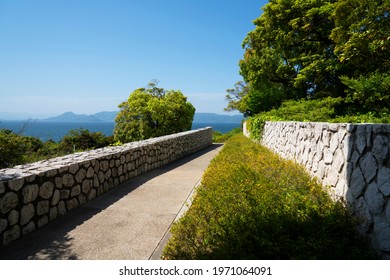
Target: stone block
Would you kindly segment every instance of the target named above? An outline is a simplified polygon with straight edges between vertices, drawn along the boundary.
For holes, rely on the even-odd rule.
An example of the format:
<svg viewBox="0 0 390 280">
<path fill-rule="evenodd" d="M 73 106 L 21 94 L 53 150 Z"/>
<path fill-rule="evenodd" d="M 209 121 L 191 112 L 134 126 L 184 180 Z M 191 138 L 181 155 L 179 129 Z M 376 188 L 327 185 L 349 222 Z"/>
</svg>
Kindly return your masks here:
<svg viewBox="0 0 390 280">
<path fill-rule="evenodd" d="M 4 232 L 3 239 L 3 246 L 5 246 L 12 242 L 13 241 L 19 239 L 21 234 L 20 226 L 18 225 L 16 225 L 9 230 Z"/>
<path fill-rule="evenodd" d="M 335 154 L 332 166 L 332 168 L 335 172 L 340 173 L 344 165 L 344 161 L 345 161 L 343 154 L 341 150 L 337 150 L 337 152 Z"/>
<path fill-rule="evenodd" d="M 73 187 L 70 194 L 70 197 L 74 197 L 78 196 L 81 192 L 81 189 L 80 185 L 76 185 L 78 186 Z"/>
<path fill-rule="evenodd" d="M 42 216 L 38 221 L 38 228 L 40 228 L 47 224 L 48 224 L 49 220 L 48 216 L 46 215 L 44 216 Z"/>
<path fill-rule="evenodd" d="M 61 190 L 60 193 L 60 199 L 63 200 L 67 199 L 68 198 L 70 194 L 70 190 Z"/>
<path fill-rule="evenodd" d="M 49 215 L 49 219 L 50 221 L 55 220 L 58 216 L 58 211 L 57 207 L 52 207 L 50 210 Z"/>
<path fill-rule="evenodd" d="M 22 187 L 24 183 L 24 179 L 22 178 L 18 179 L 15 179 L 11 180 L 8 182 L 8 186 L 11 190 L 16 192 L 20 190 Z"/>
<path fill-rule="evenodd" d="M 5 219 L 0 219 L 0 234 L 6 229 L 8 225 L 8 221 Z"/>
<path fill-rule="evenodd" d="M 365 187 L 366 183 L 364 179 L 363 175 L 359 167 L 357 167 L 353 172 L 351 178 L 351 180 L 349 188 L 351 193 L 354 198 L 358 198 L 362 193 L 362 192 Z"/>
<path fill-rule="evenodd" d="M 66 202 L 66 206 L 68 210 L 69 211 L 73 210 L 73 209 L 78 207 L 79 205 L 78 200 L 75 198 L 72 199 Z"/>
<path fill-rule="evenodd" d="M 66 205 L 64 201 L 60 201 L 58 205 L 58 215 L 62 216 L 66 214 L 67 210 L 66 209 Z"/>
<path fill-rule="evenodd" d="M 10 212 L 8 216 L 8 221 L 10 226 L 12 226 L 18 223 L 19 221 L 19 212 L 15 210 L 14 210 L 10 211 Z"/>
<path fill-rule="evenodd" d="M 376 161 L 371 152 L 367 152 L 360 160 L 359 163 L 364 177 L 367 183 L 371 182 L 372 180 L 376 175 L 378 167 Z"/>
<path fill-rule="evenodd" d="M 356 134 L 356 146 L 360 154 L 362 154 L 367 145 L 366 140 L 366 130 L 365 125 L 358 125 L 356 129 L 355 136 Z"/>
<path fill-rule="evenodd" d="M 87 199 L 86 201 L 86 196 L 84 194 L 80 194 L 78 197 L 79 206 L 80 205 L 81 205 L 85 203 L 86 203 Z"/>
<path fill-rule="evenodd" d="M 73 186 L 73 185 L 75 182 L 73 175 L 69 174 L 65 174 L 62 178 L 63 183 L 64 187 L 69 187 Z"/>
<path fill-rule="evenodd" d="M 339 137 L 337 133 L 334 133 L 331 137 L 330 145 L 329 148 L 331 153 L 334 154 L 334 153 L 339 146 Z"/>
<path fill-rule="evenodd" d="M 383 211 L 385 203 L 385 200 L 383 196 L 380 192 L 376 183 L 372 182 L 368 187 L 364 195 L 365 201 L 367 202 L 368 208 L 373 215 L 379 215 Z"/>
<path fill-rule="evenodd" d="M 373 142 L 372 152 L 373 154 L 380 164 L 383 164 L 387 158 L 389 154 L 389 138 L 382 135 L 377 135 L 379 136 L 376 136 Z"/>
<path fill-rule="evenodd" d="M 101 171 L 106 172 L 109 168 L 109 162 L 106 160 L 102 160 L 100 163 L 100 170 L 103 170 Z"/>
<path fill-rule="evenodd" d="M 0 183 L 0 195 L 4 193 L 5 193 L 5 186 L 3 182 L 1 180 Z"/>
<path fill-rule="evenodd" d="M 79 166 L 78 163 L 74 163 L 73 165 L 72 163 L 69 167 L 69 172 L 73 174 L 77 174 L 75 173 L 79 170 Z"/>
<path fill-rule="evenodd" d="M 37 215 L 41 216 L 42 215 L 47 214 L 49 211 L 49 201 L 45 200 L 44 201 L 40 201 L 37 205 Z"/>
<path fill-rule="evenodd" d="M 385 197 L 386 196 L 390 196 L 390 169 L 385 167 L 382 167 L 378 172 L 377 180 L 379 189 Z"/>
<path fill-rule="evenodd" d="M 355 205 L 354 214 L 358 217 L 362 218 L 363 221 L 360 223 L 359 227 L 361 232 L 364 233 L 370 232 L 369 231 L 373 222 L 373 219 L 366 202 L 364 198 L 360 197 L 357 201 Z"/>
<path fill-rule="evenodd" d="M 31 202 L 36 200 L 38 196 L 39 192 L 39 186 L 36 184 L 32 185 L 28 185 L 24 187 L 22 191 L 23 201 L 24 204 L 27 204 Z"/>
<path fill-rule="evenodd" d="M 77 183 L 81 183 L 86 177 L 86 173 L 88 173 L 83 169 L 78 169 L 80 170 L 76 173 L 75 178 L 75 179 Z"/>
<path fill-rule="evenodd" d="M 381 217 L 375 217 L 374 220 L 374 230 L 378 244 L 380 250 L 385 251 L 390 251 L 390 225 L 386 220 Z"/>
<path fill-rule="evenodd" d="M 26 235 L 30 233 L 36 229 L 35 223 L 31 221 L 31 222 L 22 229 L 22 235 Z"/>
<path fill-rule="evenodd" d="M 95 173 L 94 169 L 91 167 L 89 167 L 87 171 L 86 177 L 89 178 L 93 178 L 93 177 Z"/>
<path fill-rule="evenodd" d="M 0 198 L 0 212 L 1 214 L 5 214 L 7 213 L 18 205 L 18 197 L 15 193 L 11 192 L 9 192 Z"/>
<path fill-rule="evenodd" d="M 61 189 L 63 185 L 63 181 L 62 177 L 56 177 L 55 180 L 55 186 L 57 189 Z"/>
<path fill-rule="evenodd" d="M 32 203 L 26 205 L 21 209 L 20 216 L 20 224 L 23 225 L 24 225 L 30 222 L 30 220 L 34 217 L 35 213 L 35 209 L 33 205 L 34 204 L 30 204 Z"/>
<path fill-rule="evenodd" d="M 100 184 L 98 176 L 95 174 L 94 177 L 93 182 L 93 186 L 94 188 L 98 188 Z"/>
<path fill-rule="evenodd" d="M 84 194 L 88 194 L 93 185 L 92 180 L 84 180 L 82 184 L 82 191 Z"/>
<path fill-rule="evenodd" d="M 52 197 L 54 188 L 54 184 L 50 182 L 46 182 L 42 184 L 39 190 L 39 196 L 45 199 L 48 199 Z"/>
<path fill-rule="evenodd" d="M 96 198 L 96 190 L 94 189 L 92 189 L 89 193 L 87 197 L 88 202 L 89 201 L 92 200 Z"/>
<path fill-rule="evenodd" d="M 51 201 L 51 205 L 53 206 L 57 205 L 59 201 L 61 196 L 61 192 L 58 190 L 54 190 L 54 191 Z"/>
<path fill-rule="evenodd" d="M 385 214 L 387 223 L 390 223 L 390 203 L 388 203 L 385 210 Z"/>
</svg>

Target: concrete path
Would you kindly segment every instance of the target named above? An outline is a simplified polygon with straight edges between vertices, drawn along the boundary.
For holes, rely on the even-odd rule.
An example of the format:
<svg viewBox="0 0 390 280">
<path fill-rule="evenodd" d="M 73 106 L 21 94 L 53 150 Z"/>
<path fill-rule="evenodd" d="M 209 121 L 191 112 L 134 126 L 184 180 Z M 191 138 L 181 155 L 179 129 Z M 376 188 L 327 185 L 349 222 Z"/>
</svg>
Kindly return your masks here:
<svg viewBox="0 0 390 280">
<path fill-rule="evenodd" d="M 210 147 L 190 156 L 132 179 L 105 194 L 41 228 L 4 248 L 0 248 L 0 259 L 61 259 L 106 260 L 136 260 L 159 259 L 163 248 L 169 236 L 169 229 L 174 221 L 183 210 L 194 188 L 200 181 L 202 176 L 210 161 L 220 150 L 223 146 L 215 144 Z"/>
</svg>

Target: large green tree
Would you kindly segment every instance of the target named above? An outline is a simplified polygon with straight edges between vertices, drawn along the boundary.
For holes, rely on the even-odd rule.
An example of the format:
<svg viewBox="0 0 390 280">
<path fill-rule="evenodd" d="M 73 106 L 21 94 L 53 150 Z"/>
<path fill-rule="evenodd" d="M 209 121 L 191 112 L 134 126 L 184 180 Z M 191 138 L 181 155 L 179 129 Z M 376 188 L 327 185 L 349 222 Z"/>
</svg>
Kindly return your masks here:
<svg viewBox="0 0 390 280">
<path fill-rule="evenodd" d="M 345 98 L 346 106 L 366 110 L 382 110 L 390 101 L 387 93 L 390 62 L 390 0 L 271 0 L 264 6 L 262 15 L 254 21 L 256 28 L 248 34 L 243 43 L 245 51 L 244 56 L 240 63 L 240 72 L 248 86 L 244 96 L 239 100 L 228 99 L 228 108 L 234 107 L 245 113 L 253 114 L 279 107 L 284 100 L 321 99 L 328 96 Z"/>
<path fill-rule="evenodd" d="M 114 134 L 115 140 L 123 143 L 151 138 L 184 131 L 191 129 L 195 110 L 192 104 L 188 102 L 186 97 L 180 91 L 170 90 L 166 90 L 162 88 L 158 88 L 156 82 L 151 82 L 148 87 L 136 89 L 129 97 L 127 101 L 120 104 L 119 107 L 121 109 L 116 118 L 116 122 Z"/>
<path fill-rule="evenodd" d="M 254 21 L 256 28 L 250 32 L 244 41 L 245 52 L 244 57 L 240 62 L 241 73 L 245 80 L 249 84 L 251 93 L 266 104 L 260 104 L 261 110 L 266 110 L 279 105 L 283 99 L 296 99 L 310 97 L 336 95 L 338 91 L 337 82 L 338 61 L 333 51 L 334 47 L 329 37 L 334 26 L 331 16 L 332 12 L 332 1 L 320 0 L 272 0 L 263 7 L 264 13 Z"/>
</svg>

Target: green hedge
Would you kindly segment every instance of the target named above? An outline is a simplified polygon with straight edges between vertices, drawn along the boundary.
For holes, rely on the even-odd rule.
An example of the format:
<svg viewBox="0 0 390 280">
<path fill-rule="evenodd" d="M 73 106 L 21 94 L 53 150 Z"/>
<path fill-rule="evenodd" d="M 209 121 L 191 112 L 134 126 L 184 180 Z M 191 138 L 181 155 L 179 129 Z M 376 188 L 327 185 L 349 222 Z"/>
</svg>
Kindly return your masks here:
<svg viewBox="0 0 390 280">
<path fill-rule="evenodd" d="M 333 202 L 322 186 L 315 181 L 299 166 L 290 161 L 284 160 L 264 147 L 254 143 L 239 134 L 229 139 L 218 156 L 214 158 L 205 173 L 200 186 L 189 210 L 172 228 L 172 235 L 163 252 L 163 259 L 366 259 L 376 257 L 356 230 L 357 221 L 349 215 L 346 209 L 341 203 Z"/>
</svg>

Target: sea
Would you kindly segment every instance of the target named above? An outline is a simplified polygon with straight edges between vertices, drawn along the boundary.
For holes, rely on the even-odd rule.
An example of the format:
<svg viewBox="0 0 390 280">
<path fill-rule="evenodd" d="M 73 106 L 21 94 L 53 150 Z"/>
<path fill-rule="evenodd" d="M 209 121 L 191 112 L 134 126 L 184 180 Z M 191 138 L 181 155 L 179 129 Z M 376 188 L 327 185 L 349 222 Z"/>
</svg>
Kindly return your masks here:
<svg viewBox="0 0 390 280">
<path fill-rule="evenodd" d="M 115 124 L 114 122 L 48 122 L 33 120 L 27 121 L 0 121 L 0 129 L 9 129 L 24 136 L 32 136 L 41 139 L 42 141 L 53 140 L 57 142 L 61 140 L 70 130 L 79 129 L 87 129 L 92 132 L 101 132 L 107 136 L 113 135 L 113 132 Z M 222 133 L 226 133 L 232 130 L 232 129 L 241 127 L 241 123 L 193 123 L 192 129 L 196 129 L 211 126 L 214 131 L 218 131 Z"/>
</svg>

